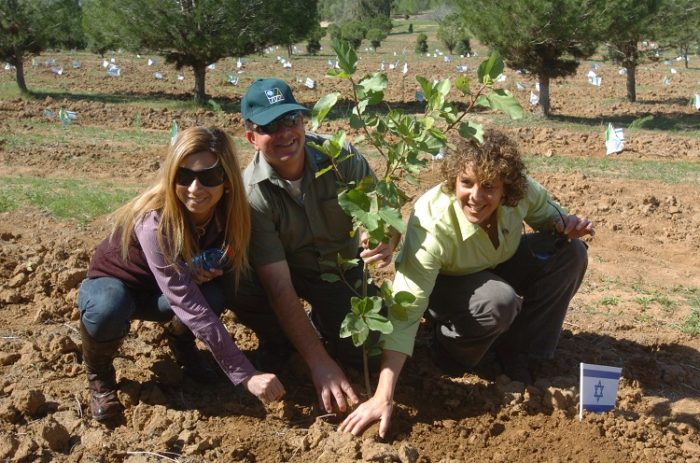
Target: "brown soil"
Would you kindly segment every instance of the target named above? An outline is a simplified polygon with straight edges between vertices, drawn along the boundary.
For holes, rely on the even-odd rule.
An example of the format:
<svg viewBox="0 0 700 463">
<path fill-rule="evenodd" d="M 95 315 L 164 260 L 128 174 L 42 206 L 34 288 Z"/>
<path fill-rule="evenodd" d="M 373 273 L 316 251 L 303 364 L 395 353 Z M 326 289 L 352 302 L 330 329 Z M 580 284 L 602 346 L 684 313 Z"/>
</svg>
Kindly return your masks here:
<svg viewBox="0 0 700 463">
<path fill-rule="evenodd" d="M 535 386 L 526 388 L 497 373 L 491 379 L 468 374 L 458 378 L 445 377 L 430 361 L 425 333 L 420 332 L 415 356 L 406 364 L 398 389 L 391 436 L 383 442 L 376 437 L 376 425 L 358 439 L 336 433 L 337 418 L 318 418 L 315 394 L 301 367 L 283 377 L 288 394 L 283 402 L 266 407 L 230 384 L 202 385 L 181 377 L 158 324 L 136 321 L 115 363 L 126 419 L 112 428 L 95 423 L 88 415 L 86 379 L 81 360 L 76 294 L 95 245 L 110 227 L 105 217 L 83 226 L 29 207 L 0 214 L 0 461 L 179 462 L 211 461 L 234 462 L 332 462 L 583 461 L 700 462 L 700 340 L 679 330 L 700 297 L 700 208 L 693 198 L 700 194 L 699 184 L 604 178 L 571 171 L 535 176 L 570 210 L 594 219 L 598 232 L 590 241 L 590 265 L 583 287 L 571 304 L 556 359 L 544 367 Z M 47 67 L 26 65 L 29 87 L 60 89 L 47 98 L 0 100 L 0 175 L 96 178 L 135 183 L 147 182 L 159 166 L 163 146 L 110 139 L 99 130 L 133 129 L 137 113 L 144 134 L 166 134 L 173 118 L 183 126 L 215 123 L 239 137 L 242 133 L 239 113 L 151 108 L 108 100 L 108 95 L 188 98 L 193 79 L 175 80 L 176 70 L 160 66 L 167 79 L 157 82 L 143 60 L 118 56 L 125 76 L 138 75 L 139 79 L 106 78 L 99 58 L 81 54 L 82 68 L 71 70 L 67 54 L 60 59 L 66 73 L 55 77 Z M 609 120 L 623 126 L 649 114 L 671 126 L 669 131 L 628 131 L 627 149 L 609 160 L 659 160 L 670 163 L 699 161 L 698 113 L 686 103 L 700 79 L 698 70 L 677 69 L 668 88 L 660 83 L 670 66 L 659 63 L 642 66 L 638 73 L 638 104 L 624 102 L 624 80 L 609 63 L 596 70 L 606 84 L 599 89 L 586 84 L 587 64 L 576 76 L 552 84 L 552 106 L 560 125 L 533 123 L 525 128 L 506 127 L 529 155 L 604 157 L 603 130 Z M 250 57 L 241 80 L 244 87 L 254 76 L 275 74 L 292 82 L 300 102 L 310 105 L 340 84 L 324 77 L 326 58 L 295 60 L 293 70 L 283 70 L 273 59 Z M 624 367 L 616 411 L 577 417 L 579 361 Z M 55 121 L 46 121 L 43 111 L 63 108 L 77 111 L 83 128 L 96 128 L 94 139 L 72 137 Z M 210 71 L 209 91 L 220 104 L 236 106 L 243 89 L 219 82 L 222 71 Z M 240 347 L 253 355 L 258 341 L 228 313 L 223 319 Z M 413 64 L 410 74 L 445 77 L 453 73 L 454 64 L 425 60 Z M 527 111 L 534 112 L 526 100 L 535 80 L 508 71 L 505 85 L 518 94 Z M 386 95 L 392 105 L 419 110 L 419 104 L 407 102 L 415 90 L 406 78 L 404 89 L 396 84 Z M 36 144 L 10 143 L 14 134 L 36 135 Z M 344 119 L 325 123 L 320 132 L 347 129 Z M 314 77 L 319 87 L 313 91 L 294 81 L 298 78 Z M 356 390 L 362 390 L 361 373 L 347 370 Z M 434 176 L 428 171 L 415 195 L 432 185 Z M 12 74 L 0 70 L 0 83 L 10 85 Z M 368 70 L 378 68 L 378 58 L 362 61 Z M 461 60 L 474 70 L 479 59 Z M 523 83 L 529 91 L 515 91 L 515 81 Z M 97 93 L 103 97 L 75 96 L 79 92 Z M 482 113 L 474 117 L 488 123 L 490 115 Z M 391 80 L 402 82 L 395 70 Z"/>
</svg>

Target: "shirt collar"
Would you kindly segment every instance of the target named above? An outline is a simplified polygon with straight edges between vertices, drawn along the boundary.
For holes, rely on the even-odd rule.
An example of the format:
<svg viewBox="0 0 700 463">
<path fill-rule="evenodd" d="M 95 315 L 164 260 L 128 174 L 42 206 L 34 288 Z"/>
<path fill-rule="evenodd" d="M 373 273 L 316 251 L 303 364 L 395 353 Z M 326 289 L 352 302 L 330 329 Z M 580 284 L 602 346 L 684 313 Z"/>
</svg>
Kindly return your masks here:
<svg viewBox="0 0 700 463">
<path fill-rule="evenodd" d="M 452 206 L 452 210 L 455 215 L 457 224 L 459 228 L 459 235 L 463 241 L 465 241 L 474 235 L 480 228 L 478 225 L 473 224 L 467 220 L 461 208 L 459 201 L 453 197 Z M 500 207 L 496 208 L 497 220 L 497 225 L 500 220 Z"/>
</svg>

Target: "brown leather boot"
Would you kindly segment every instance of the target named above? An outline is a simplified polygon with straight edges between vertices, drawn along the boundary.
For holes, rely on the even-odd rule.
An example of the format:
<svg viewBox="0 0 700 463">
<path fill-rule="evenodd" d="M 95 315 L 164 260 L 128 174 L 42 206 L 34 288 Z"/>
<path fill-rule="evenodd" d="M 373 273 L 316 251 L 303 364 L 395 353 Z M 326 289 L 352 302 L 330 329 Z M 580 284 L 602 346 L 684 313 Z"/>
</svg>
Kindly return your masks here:
<svg viewBox="0 0 700 463">
<path fill-rule="evenodd" d="M 83 359 L 86 366 L 90 395 L 90 407 L 93 418 L 98 421 L 104 421 L 121 415 L 124 409 L 117 396 L 117 389 L 115 373 L 112 363 L 113 358 L 122 342 L 122 338 L 106 342 L 99 342 L 93 339 L 81 322 L 80 327 L 82 341 Z"/>
</svg>

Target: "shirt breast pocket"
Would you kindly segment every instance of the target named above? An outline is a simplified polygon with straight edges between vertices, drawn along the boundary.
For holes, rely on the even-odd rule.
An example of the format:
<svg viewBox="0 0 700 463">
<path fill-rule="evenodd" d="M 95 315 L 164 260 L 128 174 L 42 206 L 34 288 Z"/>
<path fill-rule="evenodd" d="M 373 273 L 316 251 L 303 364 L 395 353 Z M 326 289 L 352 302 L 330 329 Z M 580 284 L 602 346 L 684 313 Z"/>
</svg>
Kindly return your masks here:
<svg viewBox="0 0 700 463">
<path fill-rule="evenodd" d="M 352 228 L 353 227 L 351 217 L 345 213 L 338 203 L 337 197 L 322 201 L 320 204 L 320 222 L 324 224 L 325 233 L 323 233 L 329 241 L 343 241 L 349 239 Z"/>
</svg>

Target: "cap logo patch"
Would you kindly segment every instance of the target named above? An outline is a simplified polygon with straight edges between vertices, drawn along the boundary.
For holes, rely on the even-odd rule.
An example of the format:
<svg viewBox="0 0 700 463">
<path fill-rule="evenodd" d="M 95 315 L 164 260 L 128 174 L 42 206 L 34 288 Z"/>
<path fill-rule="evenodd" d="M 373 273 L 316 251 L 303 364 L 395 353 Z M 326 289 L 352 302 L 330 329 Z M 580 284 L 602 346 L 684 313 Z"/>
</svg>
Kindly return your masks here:
<svg viewBox="0 0 700 463">
<path fill-rule="evenodd" d="M 285 100 L 284 96 L 281 91 L 281 90 L 277 88 L 273 88 L 265 91 L 265 94 L 270 104 L 273 104 L 281 102 Z"/>
</svg>

